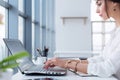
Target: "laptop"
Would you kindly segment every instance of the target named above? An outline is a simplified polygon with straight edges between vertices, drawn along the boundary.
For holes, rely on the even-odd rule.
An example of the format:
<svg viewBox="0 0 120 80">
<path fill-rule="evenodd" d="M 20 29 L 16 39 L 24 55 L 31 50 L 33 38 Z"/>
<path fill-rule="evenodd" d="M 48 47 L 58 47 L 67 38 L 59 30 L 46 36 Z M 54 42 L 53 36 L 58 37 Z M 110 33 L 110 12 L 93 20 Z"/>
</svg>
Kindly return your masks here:
<svg viewBox="0 0 120 80">
<path fill-rule="evenodd" d="M 45 69 L 44 70 L 43 65 L 35 65 L 32 61 L 30 57 L 30 56 L 23 58 L 16 61 L 17 62 L 19 62 L 19 64 L 18 68 L 22 74 L 31 75 L 43 75 L 47 76 L 45 75 L 50 76 L 59 76 L 66 75 L 67 72 L 68 71 L 62 68 L 57 67 L 55 68 Z M 12 55 L 18 52 L 25 51 L 26 51 L 26 50 L 20 40 L 16 39 L 9 39 L 5 38 L 3 39 L 7 47 L 11 54 Z"/>
</svg>

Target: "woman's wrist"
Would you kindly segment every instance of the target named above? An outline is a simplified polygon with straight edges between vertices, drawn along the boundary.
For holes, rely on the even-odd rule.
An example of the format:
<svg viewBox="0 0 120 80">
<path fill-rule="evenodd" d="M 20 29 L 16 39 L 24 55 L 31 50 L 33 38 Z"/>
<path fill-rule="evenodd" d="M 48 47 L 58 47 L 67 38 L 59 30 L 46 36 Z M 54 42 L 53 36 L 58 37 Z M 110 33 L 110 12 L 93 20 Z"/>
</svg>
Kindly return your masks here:
<svg viewBox="0 0 120 80">
<path fill-rule="evenodd" d="M 77 72 L 77 67 L 79 63 L 82 63 L 80 62 L 76 62 L 74 71 Z"/>
<path fill-rule="evenodd" d="M 65 63 L 64 68 L 68 69 L 72 69 L 72 70 L 76 71 L 76 66 L 79 62 L 80 63 L 82 62 L 79 60 L 67 60 Z"/>
<path fill-rule="evenodd" d="M 67 60 L 65 63 L 64 68 L 67 69 L 68 69 L 68 64 L 72 62 L 72 60 Z"/>
</svg>

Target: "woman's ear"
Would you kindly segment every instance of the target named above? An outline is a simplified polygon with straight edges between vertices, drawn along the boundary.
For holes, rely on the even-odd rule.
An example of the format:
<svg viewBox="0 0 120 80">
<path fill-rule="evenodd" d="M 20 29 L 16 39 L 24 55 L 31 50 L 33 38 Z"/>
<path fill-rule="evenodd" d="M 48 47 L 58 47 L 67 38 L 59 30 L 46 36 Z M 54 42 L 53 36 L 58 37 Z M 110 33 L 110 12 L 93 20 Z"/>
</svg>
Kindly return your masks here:
<svg viewBox="0 0 120 80">
<path fill-rule="evenodd" d="M 115 2 L 112 2 L 113 7 L 117 7 L 119 4 Z"/>
<path fill-rule="evenodd" d="M 119 8 L 119 4 L 115 2 L 112 2 L 112 7 L 113 11 L 115 11 Z"/>
</svg>

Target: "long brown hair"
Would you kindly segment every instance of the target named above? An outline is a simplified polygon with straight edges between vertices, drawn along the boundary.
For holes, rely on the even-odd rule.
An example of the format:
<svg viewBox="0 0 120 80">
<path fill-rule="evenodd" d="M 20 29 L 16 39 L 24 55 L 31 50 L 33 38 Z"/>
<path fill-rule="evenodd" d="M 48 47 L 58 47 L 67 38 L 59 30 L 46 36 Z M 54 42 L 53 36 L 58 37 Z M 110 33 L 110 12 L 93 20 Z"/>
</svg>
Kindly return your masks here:
<svg viewBox="0 0 120 80">
<path fill-rule="evenodd" d="M 116 3 L 120 3 L 120 0 L 109 0 Z"/>
</svg>

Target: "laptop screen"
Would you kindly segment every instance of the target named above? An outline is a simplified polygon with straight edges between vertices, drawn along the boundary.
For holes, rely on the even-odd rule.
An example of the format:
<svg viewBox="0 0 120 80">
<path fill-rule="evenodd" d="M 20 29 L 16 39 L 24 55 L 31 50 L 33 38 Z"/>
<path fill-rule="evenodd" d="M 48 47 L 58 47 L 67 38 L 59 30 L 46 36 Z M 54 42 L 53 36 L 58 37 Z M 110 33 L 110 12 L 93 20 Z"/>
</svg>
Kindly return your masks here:
<svg viewBox="0 0 120 80">
<path fill-rule="evenodd" d="M 49 70 L 42 69 L 44 68 L 40 65 L 38 65 L 38 66 L 33 63 L 29 56 L 24 58 L 23 58 L 16 61 L 17 63 L 18 61 L 19 65 L 18 67 L 20 71 L 24 74 L 36 74 L 49 75 L 53 75 L 51 76 L 56 75 L 61 75 L 59 76 L 63 75 L 66 75 L 66 70 L 61 68 L 54 68 L 53 70 L 53 68 Z M 7 38 L 3 39 L 5 43 L 11 54 L 14 54 L 18 52 L 25 51 L 26 51 L 23 45 L 20 40 L 14 39 L 5 39 Z M 29 69 L 32 69 L 31 68 L 36 70 L 34 71 Z"/>
<path fill-rule="evenodd" d="M 16 39 L 9 39 L 5 38 L 3 39 L 5 43 L 11 54 L 11 55 L 17 53 L 17 52 L 26 51 L 23 45 L 20 40 Z M 30 58 L 31 57 L 26 57 L 21 59 L 20 59 L 15 62 L 18 62 L 19 64 L 18 68 L 21 69 L 19 70 L 23 72 L 25 70 L 29 68 L 27 67 L 30 67 L 34 65 Z"/>
</svg>

